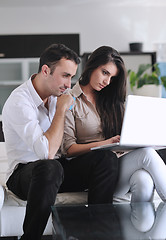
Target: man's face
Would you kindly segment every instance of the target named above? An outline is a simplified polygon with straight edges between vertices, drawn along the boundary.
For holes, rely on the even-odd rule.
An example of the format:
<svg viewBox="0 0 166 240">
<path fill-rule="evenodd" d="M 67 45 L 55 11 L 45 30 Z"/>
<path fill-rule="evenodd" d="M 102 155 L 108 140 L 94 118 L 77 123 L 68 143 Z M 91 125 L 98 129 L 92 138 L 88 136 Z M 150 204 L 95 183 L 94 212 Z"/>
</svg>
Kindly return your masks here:
<svg viewBox="0 0 166 240">
<path fill-rule="evenodd" d="M 48 75 L 47 82 L 47 86 L 50 93 L 50 95 L 59 96 L 63 93 L 66 89 L 71 87 L 71 81 L 72 77 L 74 77 L 76 73 L 78 65 L 73 61 L 63 58 L 56 64 L 54 71 L 53 72 L 53 73 Z M 49 68 L 50 72 L 52 71 Z"/>
</svg>

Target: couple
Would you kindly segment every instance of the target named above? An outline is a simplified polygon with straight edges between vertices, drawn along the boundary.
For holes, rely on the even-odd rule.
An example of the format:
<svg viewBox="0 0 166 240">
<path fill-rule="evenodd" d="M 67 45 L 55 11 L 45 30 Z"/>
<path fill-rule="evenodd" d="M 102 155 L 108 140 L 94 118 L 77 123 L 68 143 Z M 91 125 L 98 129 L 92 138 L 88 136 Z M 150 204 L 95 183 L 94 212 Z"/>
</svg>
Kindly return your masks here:
<svg viewBox="0 0 166 240">
<path fill-rule="evenodd" d="M 118 52 L 110 47 L 104 46 L 95 50 L 90 57 L 78 83 L 73 88 L 70 94 L 63 94 L 66 89 L 71 87 L 71 78 L 75 75 L 80 61 L 76 53 L 62 44 L 53 44 L 41 54 L 38 73 L 33 75 L 30 79 L 12 92 L 4 106 L 2 114 L 3 127 L 9 163 L 7 185 L 10 190 L 20 198 L 27 201 L 26 213 L 23 227 L 24 233 L 21 239 L 40 240 L 42 235 L 58 192 L 82 191 L 88 189 L 88 204 L 112 203 L 113 196 L 122 196 L 131 190 L 132 196 L 131 201 L 152 201 L 154 186 L 164 202 L 166 198 L 166 166 L 157 153 L 151 148 L 135 150 L 119 157 L 114 153 L 108 150 L 104 151 L 90 151 L 91 147 L 119 141 L 124 111 L 124 103 L 126 95 L 126 73 L 124 63 Z M 73 95 L 76 99 L 72 110 L 68 110 L 73 103 Z M 59 158 L 60 145 L 64 155 Z M 70 161 L 67 157 L 73 157 Z"/>
</svg>

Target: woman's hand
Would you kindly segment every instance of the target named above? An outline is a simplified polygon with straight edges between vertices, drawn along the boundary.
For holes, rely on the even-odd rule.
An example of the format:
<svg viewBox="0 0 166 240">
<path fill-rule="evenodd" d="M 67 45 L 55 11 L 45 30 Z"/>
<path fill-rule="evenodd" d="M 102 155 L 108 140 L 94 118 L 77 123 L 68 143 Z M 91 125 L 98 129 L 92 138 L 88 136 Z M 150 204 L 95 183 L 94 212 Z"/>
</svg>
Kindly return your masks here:
<svg viewBox="0 0 166 240">
<path fill-rule="evenodd" d="M 108 144 L 116 143 L 120 141 L 120 136 L 118 135 L 115 136 L 106 140 L 101 141 L 97 142 L 93 142 L 86 144 L 72 144 L 67 151 L 68 155 L 68 156 L 72 156 L 76 155 L 83 154 L 90 151 L 91 148 L 96 147 L 97 147 Z"/>
<path fill-rule="evenodd" d="M 117 135 L 104 141 L 106 145 L 107 144 L 118 143 L 120 140 L 120 135 Z"/>
</svg>

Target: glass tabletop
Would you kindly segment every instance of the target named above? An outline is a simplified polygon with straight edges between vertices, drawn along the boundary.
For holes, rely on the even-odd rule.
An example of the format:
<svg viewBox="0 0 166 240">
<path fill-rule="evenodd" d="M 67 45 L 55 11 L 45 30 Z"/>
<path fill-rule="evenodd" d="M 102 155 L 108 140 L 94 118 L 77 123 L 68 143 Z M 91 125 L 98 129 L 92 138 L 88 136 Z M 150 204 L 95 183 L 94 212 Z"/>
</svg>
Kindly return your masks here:
<svg viewBox="0 0 166 240">
<path fill-rule="evenodd" d="M 157 205 L 148 202 L 146 203 L 138 203 L 112 204 L 90 205 L 55 206 L 53 206 L 52 209 L 54 239 L 57 240 L 125 240 L 141 240 L 154 239 L 159 240 L 166 239 L 166 204 L 162 202 Z"/>
</svg>

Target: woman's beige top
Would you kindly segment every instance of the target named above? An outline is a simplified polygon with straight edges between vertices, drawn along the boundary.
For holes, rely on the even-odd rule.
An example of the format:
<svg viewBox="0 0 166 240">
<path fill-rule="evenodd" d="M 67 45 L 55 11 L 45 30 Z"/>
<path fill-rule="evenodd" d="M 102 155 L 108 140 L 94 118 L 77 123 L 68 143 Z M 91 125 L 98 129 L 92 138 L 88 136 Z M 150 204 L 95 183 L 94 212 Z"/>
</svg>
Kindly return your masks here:
<svg viewBox="0 0 166 240">
<path fill-rule="evenodd" d="M 64 130 L 64 137 L 62 147 L 62 153 L 65 154 L 68 149 L 72 144 L 77 143 L 81 144 L 82 143 L 88 143 L 96 141 L 100 141 L 104 140 L 103 136 L 102 135 L 101 123 L 100 118 L 95 108 L 92 103 L 87 100 L 87 98 L 80 87 L 79 82 L 77 82 L 70 92 L 76 99 L 73 107 L 72 110 L 68 110 L 66 113 L 65 125 Z"/>
</svg>

